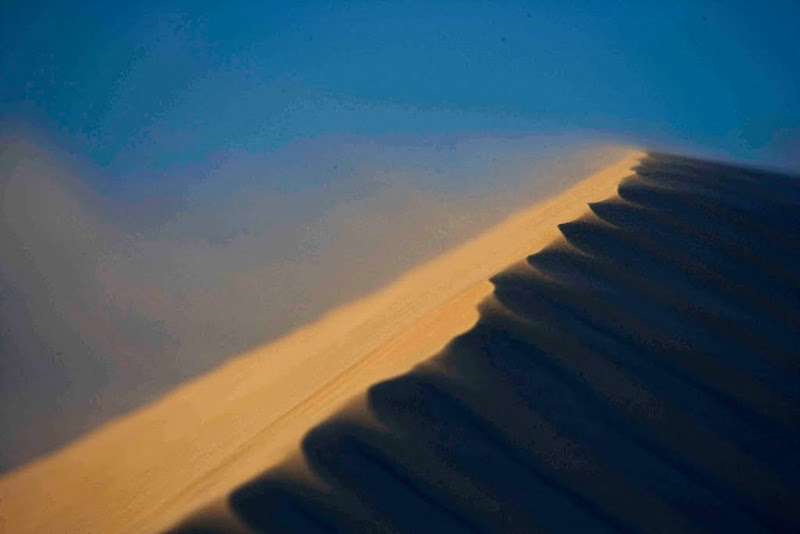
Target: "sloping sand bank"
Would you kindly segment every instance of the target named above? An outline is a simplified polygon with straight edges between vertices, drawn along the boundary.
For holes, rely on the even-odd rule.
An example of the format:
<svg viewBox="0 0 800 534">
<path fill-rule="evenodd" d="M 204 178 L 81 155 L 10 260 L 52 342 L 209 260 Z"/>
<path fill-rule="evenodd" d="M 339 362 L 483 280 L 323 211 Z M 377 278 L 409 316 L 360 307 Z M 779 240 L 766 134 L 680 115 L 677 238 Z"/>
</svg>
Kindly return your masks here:
<svg viewBox="0 0 800 534">
<path fill-rule="evenodd" d="M 511 235 L 534 254 L 492 278 L 495 290 L 481 302 L 478 323 L 411 372 L 370 387 L 366 394 L 306 435 L 298 455 L 237 489 L 224 500 L 186 521 L 176 532 L 272 531 L 276 532 L 800 532 L 800 178 L 679 158 L 653 155 L 611 195 L 604 178 L 594 177 L 595 193 L 609 197 L 572 222 L 560 225 L 560 235 L 537 231 L 532 212 L 513 220 L 478 252 L 485 259 L 491 244 Z M 396 338 L 397 352 L 373 353 L 361 366 L 416 350 L 418 336 L 461 327 L 474 319 L 464 311 L 486 290 L 480 283 Z M 363 376 L 377 376 L 390 367 L 382 363 Z M 453 276 L 466 265 L 454 254 Z M 543 249 L 538 239 L 557 237 Z"/>
<path fill-rule="evenodd" d="M 608 197 L 644 154 L 632 152 L 623 160 L 590 177 L 561 194 L 517 214 L 483 235 L 412 271 L 375 294 L 329 313 L 317 322 L 239 358 L 209 374 L 184 385 L 157 402 L 104 427 L 56 453 L 13 472 L 0 480 L 0 532 L 147 532 L 166 528 L 197 507 L 223 496 L 256 473 L 274 465 L 295 451 L 307 430 L 341 408 L 345 402 L 374 383 L 401 374 L 444 347 L 455 336 L 467 330 L 478 318 L 477 305 L 493 292 L 489 277 L 559 237 L 558 224 L 577 218 L 587 211 L 586 203 Z"/>
</svg>

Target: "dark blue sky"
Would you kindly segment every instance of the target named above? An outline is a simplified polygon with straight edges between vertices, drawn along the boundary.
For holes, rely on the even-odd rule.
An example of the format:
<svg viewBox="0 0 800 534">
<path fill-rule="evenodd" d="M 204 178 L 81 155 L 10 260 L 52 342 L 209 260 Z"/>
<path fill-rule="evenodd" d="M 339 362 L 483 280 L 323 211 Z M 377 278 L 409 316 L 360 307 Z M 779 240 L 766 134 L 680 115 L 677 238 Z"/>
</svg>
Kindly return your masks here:
<svg viewBox="0 0 800 534">
<path fill-rule="evenodd" d="M 328 134 L 361 136 L 450 134 L 455 133 L 596 130 L 625 141 L 647 145 L 673 144 L 774 163 L 790 162 L 800 125 L 800 4 L 791 0 L 766 2 L 440 2 L 238 2 L 235 6 L 214 2 L 132 3 L 81 2 L 79 6 L 18 2 L 6 9 L 1 24 L 0 111 L 14 128 L 22 124 L 62 144 L 102 169 L 98 180 L 107 183 L 167 176 L 231 150 L 266 152 L 294 141 Z"/>
</svg>

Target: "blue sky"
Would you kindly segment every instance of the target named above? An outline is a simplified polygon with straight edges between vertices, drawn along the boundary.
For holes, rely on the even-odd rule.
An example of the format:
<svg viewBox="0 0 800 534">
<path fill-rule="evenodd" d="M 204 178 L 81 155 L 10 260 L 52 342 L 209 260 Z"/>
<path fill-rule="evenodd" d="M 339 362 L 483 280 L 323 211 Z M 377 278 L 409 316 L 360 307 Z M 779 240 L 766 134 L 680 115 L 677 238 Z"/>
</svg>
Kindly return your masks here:
<svg viewBox="0 0 800 534">
<path fill-rule="evenodd" d="M 79 5 L 15 3 L 2 19 L 1 113 L 42 132 L 100 167 L 103 182 L 143 179 L 203 161 L 229 150 L 268 151 L 301 139 L 330 134 L 368 135 L 436 135 L 471 132 L 533 132 L 590 129 L 645 146 L 669 144 L 712 150 L 731 157 L 776 162 L 789 157 L 780 145 L 800 127 L 800 44 L 796 35 L 800 5 L 790 0 L 764 3 L 742 2 L 244 2 L 129 3 L 83 2 Z"/>
</svg>

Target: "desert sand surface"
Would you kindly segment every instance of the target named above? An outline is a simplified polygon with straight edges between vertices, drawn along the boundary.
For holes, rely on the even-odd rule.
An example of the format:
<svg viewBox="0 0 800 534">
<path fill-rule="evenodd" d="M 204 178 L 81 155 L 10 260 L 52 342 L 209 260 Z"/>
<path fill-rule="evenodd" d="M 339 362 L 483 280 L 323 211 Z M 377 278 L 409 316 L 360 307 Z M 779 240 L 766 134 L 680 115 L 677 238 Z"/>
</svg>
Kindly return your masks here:
<svg viewBox="0 0 800 534">
<path fill-rule="evenodd" d="M 502 235 L 524 242 L 529 255 L 491 278 L 492 292 L 480 280 L 392 340 L 398 348 L 372 354 L 330 384 L 337 390 L 363 369 L 365 377 L 394 372 L 411 362 L 406 355 L 439 344 L 438 332 L 457 330 L 474 321 L 473 298 L 483 296 L 476 324 L 406 374 L 374 384 L 342 410 L 306 434 L 297 455 L 259 475 L 179 525 L 176 532 L 800 532 L 800 286 L 800 177 L 653 153 L 615 188 L 614 177 L 627 163 L 589 180 L 592 192 L 580 188 L 509 221 L 477 249 L 485 259 Z M 558 232 L 540 231 L 538 221 L 556 223 L 566 212 L 550 217 L 547 206 L 565 208 L 575 219 L 558 225 Z M 603 198 L 585 211 L 573 203 L 596 195 Z M 471 258 L 464 248 L 447 268 Z M 418 343 L 424 334 L 433 335 L 429 343 Z M 404 365 L 388 364 L 398 356 Z"/>
<path fill-rule="evenodd" d="M 151 532 L 165 529 L 198 508 L 218 501 L 243 482 L 294 455 L 308 429 L 332 415 L 374 383 L 400 375 L 442 349 L 455 336 L 469 329 L 478 319 L 478 305 L 494 291 L 489 278 L 561 236 L 557 225 L 585 215 L 588 203 L 612 196 L 621 181 L 645 154 L 632 150 L 624 159 L 583 180 L 566 191 L 517 214 L 465 244 L 413 270 L 374 294 L 332 311 L 316 321 L 268 345 L 242 355 L 209 374 L 189 382 L 154 403 L 118 419 L 57 452 L 14 471 L 0 479 L 0 532 Z"/>
</svg>

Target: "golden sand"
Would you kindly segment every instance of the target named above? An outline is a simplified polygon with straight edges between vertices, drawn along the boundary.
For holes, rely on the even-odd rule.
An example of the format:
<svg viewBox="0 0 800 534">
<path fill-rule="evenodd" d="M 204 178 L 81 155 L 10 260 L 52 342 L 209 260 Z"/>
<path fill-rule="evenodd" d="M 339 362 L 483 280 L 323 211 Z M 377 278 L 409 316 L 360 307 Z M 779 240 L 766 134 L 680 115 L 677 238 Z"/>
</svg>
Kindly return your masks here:
<svg viewBox="0 0 800 534">
<path fill-rule="evenodd" d="M 157 401 L 109 423 L 59 451 L 0 478 L 0 532 L 142 532 L 163 530 L 200 506 L 222 496 L 248 478 L 287 457 L 295 449 L 306 431 L 373 383 L 402 373 L 443 347 L 454 336 L 468 329 L 478 319 L 477 304 L 493 291 L 488 277 L 543 247 L 559 236 L 557 224 L 575 219 L 587 211 L 586 203 L 613 196 L 617 185 L 644 154 L 632 151 L 622 160 L 594 174 L 564 192 L 516 214 L 472 240 L 405 274 L 378 292 L 337 309 L 274 342 L 241 355 L 208 374 L 185 383 Z"/>
</svg>

